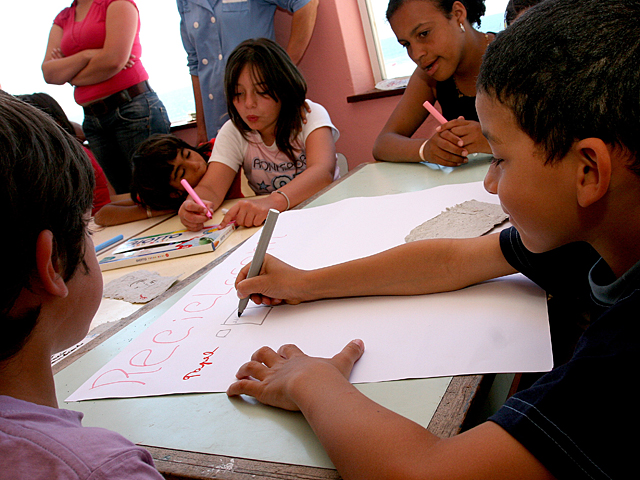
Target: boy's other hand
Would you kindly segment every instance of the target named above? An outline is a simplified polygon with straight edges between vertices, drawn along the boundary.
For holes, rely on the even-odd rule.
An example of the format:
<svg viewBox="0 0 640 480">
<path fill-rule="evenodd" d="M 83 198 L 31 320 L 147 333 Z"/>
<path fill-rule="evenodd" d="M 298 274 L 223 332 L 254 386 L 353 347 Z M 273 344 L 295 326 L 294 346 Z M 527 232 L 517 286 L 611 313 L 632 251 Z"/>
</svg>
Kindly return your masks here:
<svg viewBox="0 0 640 480">
<path fill-rule="evenodd" d="M 262 403 L 288 410 L 299 410 L 300 404 L 306 398 L 318 398 L 323 389 L 330 388 L 333 383 L 347 381 L 355 363 L 364 354 L 364 343 L 360 340 L 353 340 L 340 352 L 331 358 L 322 358 L 306 356 L 296 345 L 282 345 L 277 352 L 268 347 L 262 347 L 252 355 L 251 361 L 241 366 L 236 375 L 239 380 L 230 385 L 226 395 L 233 396 L 244 394 L 252 396 Z"/>
</svg>

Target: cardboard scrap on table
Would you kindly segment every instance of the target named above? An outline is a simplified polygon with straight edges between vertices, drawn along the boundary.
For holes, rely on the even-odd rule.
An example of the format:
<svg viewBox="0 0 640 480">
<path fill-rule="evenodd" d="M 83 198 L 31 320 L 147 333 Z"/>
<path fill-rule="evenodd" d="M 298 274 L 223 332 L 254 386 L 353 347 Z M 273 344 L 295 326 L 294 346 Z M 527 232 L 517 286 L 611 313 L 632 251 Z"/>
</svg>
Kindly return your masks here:
<svg viewBox="0 0 640 480">
<path fill-rule="evenodd" d="M 504 212 L 500 205 L 473 200 L 469 200 L 450 208 L 433 218 L 414 228 L 405 238 L 406 243 L 418 240 L 434 238 L 471 238 L 480 236 L 486 233 L 496 226 L 504 222 L 508 217 Z"/>
<path fill-rule="evenodd" d="M 104 287 L 103 296 L 107 298 L 120 299 L 132 303 L 147 303 L 163 293 L 171 287 L 177 280 L 179 276 L 164 277 L 155 272 L 141 270 L 126 274 L 121 277 L 110 282 Z"/>
</svg>

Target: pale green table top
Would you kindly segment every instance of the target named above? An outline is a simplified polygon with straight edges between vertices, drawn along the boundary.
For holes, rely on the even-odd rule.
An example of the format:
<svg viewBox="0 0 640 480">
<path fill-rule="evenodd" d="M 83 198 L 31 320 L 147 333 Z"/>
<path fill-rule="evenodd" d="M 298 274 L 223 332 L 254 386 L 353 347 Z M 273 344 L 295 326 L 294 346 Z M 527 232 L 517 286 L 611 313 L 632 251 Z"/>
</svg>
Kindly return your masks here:
<svg viewBox="0 0 640 480">
<path fill-rule="evenodd" d="M 63 400 L 73 392 L 91 375 L 103 366 L 192 287 L 194 283 L 143 315 L 56 374 L 55 379 L 60 407 L 84 412 L 83 425 L 102 427 L 117 431 L 135 443 L 149 446 L 301 465 L 332 468 L 332 464 L 302 415 L 263 406 L 250 399 L 230 399 L 224 394 L 190 394 L 128 399 L 110 399 L 66 404 Z M 484 157 L 471 160 L 469 164 L 454 170 L 448 169 L 437 170 L 421 164 L 402 164 L 380 163 L 368 164 L 349 175 L 309 204 L 315 206 L 330 203 L 354 196 L 373 196 L 420 190 L 444 184 L 469 182 L 481 180 L 488 169 L 488 159 Z M 452 378 L 442 378 L 398 381 L 358 386 L 370 398 L 424 426 L 428 425 Z"/>
</svg>

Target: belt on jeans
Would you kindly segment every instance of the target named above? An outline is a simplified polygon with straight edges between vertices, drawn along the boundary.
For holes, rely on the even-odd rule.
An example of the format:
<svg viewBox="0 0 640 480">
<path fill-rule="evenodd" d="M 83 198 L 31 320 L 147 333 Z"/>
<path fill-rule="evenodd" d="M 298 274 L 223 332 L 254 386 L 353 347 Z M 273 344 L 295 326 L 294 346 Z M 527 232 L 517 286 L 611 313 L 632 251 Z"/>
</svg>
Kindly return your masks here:
<svg viewBox="0 0 640 480">
<path fill-rule="evenodd" d="M 96 116 L 103 115 L 119 107 L 124 104 L 130 102 L 135 97 L 141 94 L 152 90 L 147 80 L 146 80 L 123 90 L 122 90 L 103 99 L 95 101 L 90 104 L 83 107 L 85 114 Z"/>
</svg>

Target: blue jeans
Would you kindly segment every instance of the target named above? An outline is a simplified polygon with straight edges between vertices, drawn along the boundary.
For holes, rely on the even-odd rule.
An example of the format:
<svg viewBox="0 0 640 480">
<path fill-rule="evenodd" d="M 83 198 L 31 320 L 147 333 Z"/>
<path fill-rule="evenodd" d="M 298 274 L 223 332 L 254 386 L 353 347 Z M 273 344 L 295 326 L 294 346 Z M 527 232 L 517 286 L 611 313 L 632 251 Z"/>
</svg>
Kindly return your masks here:
<svg viewBox="0 0 640 480">
<path fill-rule="evenodd" d="M 153 134 L 160 133 L 170 133 L 170 122 L 165 107 L 155 92 L 149 91 L 136 96 L 129 102 L 103 115 L 96 116 L 85 114 L 83 125 L 84 134 L 89 143 L 89 147 L 104 171 L 110 183 L 118 194 L 129 192 L 132 178 L 132 166 L 131 157 L 138 145 Z"/>
</svg>

